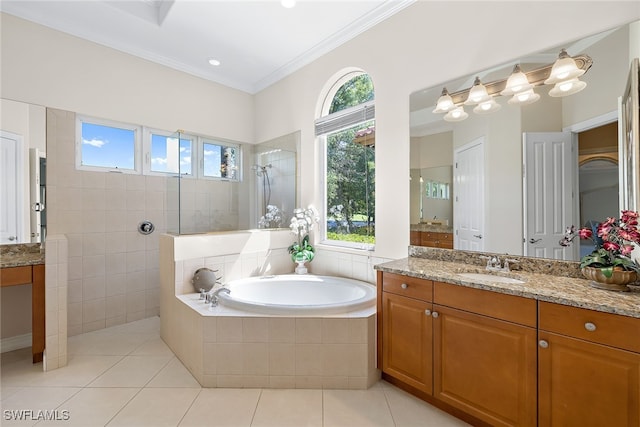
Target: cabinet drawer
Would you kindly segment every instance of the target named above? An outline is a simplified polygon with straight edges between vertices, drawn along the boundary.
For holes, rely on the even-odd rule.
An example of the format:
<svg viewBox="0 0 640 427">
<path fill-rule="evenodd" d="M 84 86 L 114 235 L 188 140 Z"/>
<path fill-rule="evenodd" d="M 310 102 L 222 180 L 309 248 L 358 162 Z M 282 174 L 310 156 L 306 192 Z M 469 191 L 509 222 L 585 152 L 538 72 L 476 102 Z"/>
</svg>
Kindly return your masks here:
<svg viewBox="0 0 640 427">
<path fill-rule="evenodd" d="M 431 302 L 433 298 L 433 281 L 389 273 L 384 273 L 383 278 L 383 291 Z"/>
<path fill-rule="evenodd" d="M 540 329 L 593 342 L 640 353 L 640 319 L 624 316 L 546 302 L 539 302 L 539 315 Z"/>
<path fill-rule="evenodd" d="M 8 286 L 28 284 L 32 283 L 32 266 L 22 266 L 16 267 L 4 268 L 0 269 L 0 283 L 2 287 Z"/>
<path fill-rule="evenodd" d="M 536 327 L 537 323 L 536 300 L 500 293 L 439 282 L 434 282 L 434 303 L 459 309 L 531 327 Z"/>
</svg>

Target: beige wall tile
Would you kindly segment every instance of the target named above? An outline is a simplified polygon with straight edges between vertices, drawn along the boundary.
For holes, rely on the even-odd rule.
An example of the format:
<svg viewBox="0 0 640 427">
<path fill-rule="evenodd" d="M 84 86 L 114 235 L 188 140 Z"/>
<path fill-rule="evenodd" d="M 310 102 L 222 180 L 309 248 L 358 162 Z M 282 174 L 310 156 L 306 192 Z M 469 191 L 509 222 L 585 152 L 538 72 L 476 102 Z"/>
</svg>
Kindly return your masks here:
<svg viewBox="0 0 640 427">
<path fill-rule="evenodd" d="M 292 318 L 286 318 L 272 317 L 268 319 L 268 326 L 269 342 L 273 343 L 277 342 L 282 343 L 294 343 L 296 334 L 296 321 Z"/>
<path fill-rule="evenodd" d="M 244 343 L 265 343 L 269 341 L 268 326 L 268 318 L 258 318 L 246 317 L 242 319 L 242 328 L 243 326 L 242 339 Z"/>
<path fill-rule="evenodd" d="M 296 343 L 322 343 L 322 319 L 316 318 L 296 318 Z"/>
</svg>

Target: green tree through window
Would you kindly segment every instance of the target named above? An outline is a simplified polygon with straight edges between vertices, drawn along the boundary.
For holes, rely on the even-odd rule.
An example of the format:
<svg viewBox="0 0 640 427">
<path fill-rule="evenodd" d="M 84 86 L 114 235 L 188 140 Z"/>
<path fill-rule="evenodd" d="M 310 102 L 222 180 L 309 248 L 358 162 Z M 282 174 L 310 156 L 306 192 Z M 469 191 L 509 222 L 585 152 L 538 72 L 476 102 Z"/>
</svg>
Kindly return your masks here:
<svg viewBox="0 0 640 427">
<path fill-rule="evenodd" d="M 336 241 L 375 244 L 375 133 L 374 120 L 364 119 L 366 115 L 362 114 L 362 119 L 355 119 L 347 124 L 348 127 L 326 134 L 326 201 L 327 239 Z M 332 100 L 329 115 L 370 102 L 374 100 L 374 91 L 372 82 L 368 74 L 361 74 L 349 80 L 339 88 Z"/>
</svg>

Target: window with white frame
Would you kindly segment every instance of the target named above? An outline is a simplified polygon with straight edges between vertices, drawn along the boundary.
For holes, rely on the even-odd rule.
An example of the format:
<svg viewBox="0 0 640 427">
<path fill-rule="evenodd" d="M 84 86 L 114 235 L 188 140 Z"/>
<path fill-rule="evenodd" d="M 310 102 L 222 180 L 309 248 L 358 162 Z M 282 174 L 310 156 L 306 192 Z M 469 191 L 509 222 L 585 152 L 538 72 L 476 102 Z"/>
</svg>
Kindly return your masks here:
<svg viewBox="0 0 640 427">
<path fill-rule="evenodd" d="M 179 174 L 185 176 L 193 176 L 194 158 L 194 154 L 193 150 L 197 137 L 182 133 L 170 132 L 158 130 L 146 130 L 145 143 L 145 173 L 158 174 Z"/>
<path fill-rule="evenodd" d="M 361 72 L 347 74 L 337 82 L 329 96 L 327 105 L 323 107 L 324 115 L 316 121 L 316 134 L 324 144 L 325 198 L 323 233 L 325 243 L 349 247 L 372 249 L 375 242 L 375 120 L 374 93 L 372 81 L 368 75 Z"/>
<path fill-rule="evenodd" d="M 202 176 L 206 178 L 220 178 L 239 181 L 240 150 L 239 146 L 227 143 L 205 139 L 203 139 L 201 144 L 202 150 Z"/>
<path fill-rule="evenodd" d="M 77 120 L 76 144 L 78 153 L 76 163 L 79 169 L 90 170 L 111 170 L 129 173 L 140 173 L 141 126 L 127 124 L 79 116 Z"/>
<path fill-rule="evenodd" d="M 185 176 L 236 181 L 240 181 L 241 151 L 240 145 L 185 133 L 181 131 L 175 132 L 145 128 L 138 126 L 106 120 L 86 117 L 78 115 L 76 122 L 76 169 L 96 171 L 114 171 L 137 174 L 154 175 L 179 174 Z"/>
</svg>

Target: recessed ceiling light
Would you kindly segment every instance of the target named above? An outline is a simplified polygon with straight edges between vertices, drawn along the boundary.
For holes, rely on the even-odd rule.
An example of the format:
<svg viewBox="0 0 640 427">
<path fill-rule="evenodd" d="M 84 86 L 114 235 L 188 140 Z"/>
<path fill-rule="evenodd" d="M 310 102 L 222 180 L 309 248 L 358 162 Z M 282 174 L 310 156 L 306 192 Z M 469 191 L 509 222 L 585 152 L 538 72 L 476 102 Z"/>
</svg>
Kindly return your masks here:
<svg viewBox="0 0 640 427">
<path fill-rule="evenodd" d="M 219 60 L 212 58 L 208 60 L 209 64 L 213 66 L 218 66 L 222 63 Z"/>
<path fill-rule="evenodd" d="M 296 0 L 281 0 L 281 5 L 286 8 L 293 8 L 296 4 Z"/>
</svg>

